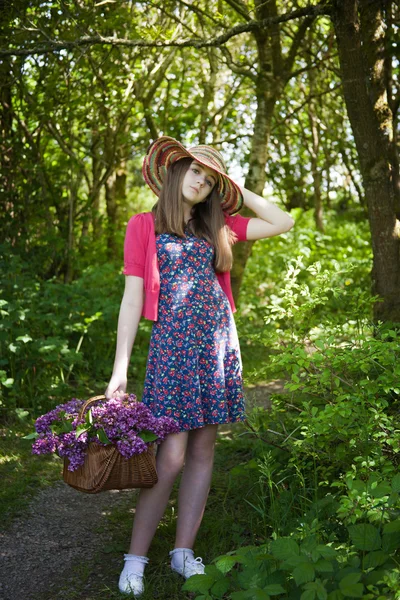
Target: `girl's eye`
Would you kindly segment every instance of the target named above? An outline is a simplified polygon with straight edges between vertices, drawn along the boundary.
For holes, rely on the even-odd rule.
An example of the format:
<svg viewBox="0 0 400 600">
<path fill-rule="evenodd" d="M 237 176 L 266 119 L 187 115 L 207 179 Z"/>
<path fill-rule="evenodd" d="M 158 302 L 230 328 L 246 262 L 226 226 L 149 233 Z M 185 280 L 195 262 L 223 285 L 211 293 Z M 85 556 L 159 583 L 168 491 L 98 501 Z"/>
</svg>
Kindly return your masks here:
<svg viewBox="0 0 400 600">
<path fill-rule="evenodd" d="M 196 174 L 200 172 L 197 168 L 193 167 L 192 166 L 192 171 Z M 207 180 L 207 184 L 208 184 L 210 188 L 211 187 L 213 186 L 213 182 L 209 180 Z"/>
</svg>

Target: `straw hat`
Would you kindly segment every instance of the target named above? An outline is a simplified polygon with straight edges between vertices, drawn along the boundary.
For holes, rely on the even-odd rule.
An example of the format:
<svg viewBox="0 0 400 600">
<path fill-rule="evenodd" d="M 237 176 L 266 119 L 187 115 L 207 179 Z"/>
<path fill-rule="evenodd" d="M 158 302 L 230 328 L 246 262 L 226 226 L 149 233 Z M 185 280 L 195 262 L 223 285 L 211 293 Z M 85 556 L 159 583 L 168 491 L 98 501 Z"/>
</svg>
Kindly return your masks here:
<svg viewBox="0 0 400 600">
<path fill-rule="evenodd" d="M 143 162 L 142 173 L 145 180 L 154 193 L 158 196 L 161 190 L 166 172 L 171 164 L 183 158 L 189 157 L 201 164 L 212 169 L 217 172 L 220 176 L 217 183 L 217 189 L 221 197 L 221 205 L 223 210 L 231 215 L 238 212 L 243 207 L 243 196 L 239 187 L 226 173 L 226 165 L 220 153 L 215 149 L 207 145 L 199 145 L 187 149 L 179 142 L 173 138 L 168 136 L 162 136 L 154 141 L 149 147 Z"/>
</svg>

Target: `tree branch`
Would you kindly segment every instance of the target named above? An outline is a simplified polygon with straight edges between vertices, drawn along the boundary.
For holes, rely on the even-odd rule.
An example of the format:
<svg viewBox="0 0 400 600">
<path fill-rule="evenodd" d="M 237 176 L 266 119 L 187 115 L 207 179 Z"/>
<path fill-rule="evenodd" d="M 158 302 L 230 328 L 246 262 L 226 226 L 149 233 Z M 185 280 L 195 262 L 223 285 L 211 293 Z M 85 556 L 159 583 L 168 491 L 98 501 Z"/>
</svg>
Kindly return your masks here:
<svg viewBox="0 0 400 600">
<path fill-rule="evenodd" d="M 90 36 L 84 36 L 73 41 L 61 40 L 59 41 L 55 40 L 47 42 L 28 48 L 4 48 L 0 49 L 0 57 L 11 56 L 29 56 L 49 53 L 61 50 L 74 50 L 79 47 L 91 45 L 104 45 L 134 47 L 163 48 L 168 47 L 190 47 L 199 48 L 217 46 L 223 45 L 232 38 L 243 33 L 259 31 L 273 25 L 304 17 L 313 18 L 320 15 L 326 15 L 330 14 L 329 6 L 322 0 L 321 4 L 310 6 L 287 13 L 279 16 L 238 25 L 229 30 L 225 33 L 208 40 L 193 38 L 185 40 L 175 41 L 164 41 L 160 42 L 149 40 L 136 39 L 132 40 L 123 38 L 109 37 L 104 37 L 100 35 Z"/>
<path fill-rule="evenodd" d="M 241 0 L 225 0 L 225 3 L 229 5 L 232 8 L 241 16 L 248 22 L 251 21 L 251 18 L 248 11 L 246 4 Z"/>
<path fill-rule="evenodd" d="M 237 74 L 244 75 L 242 76 L 249 77 L 255 84 L 257 80 L 257 73 L 251 71 L 251 68 L 242 67 L 233 61 L 232 56 L 229 50 L 226 46 L 221 46 L 220 50 L 226 58 L 226 62 L 231 71 Z"/>
</svg>

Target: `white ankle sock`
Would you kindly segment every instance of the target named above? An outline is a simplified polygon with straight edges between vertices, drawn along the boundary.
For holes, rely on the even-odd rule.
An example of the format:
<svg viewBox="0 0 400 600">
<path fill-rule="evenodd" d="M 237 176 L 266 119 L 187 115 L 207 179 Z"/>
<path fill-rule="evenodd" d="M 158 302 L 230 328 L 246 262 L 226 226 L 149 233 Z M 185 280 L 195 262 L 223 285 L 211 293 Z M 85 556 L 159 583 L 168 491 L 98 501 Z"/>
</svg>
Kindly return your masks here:
<svg viewBox="0 0 400 600">
<path fill-rule="evenodd" d="M 192 549 L 184 548 L 175 548 L 174 550 L 169 552 L 169 555 L 172 556 L 171 563 L 174 568 L 184 568 L 184 556 L 194 558 L 194 553 Z"/>
<path fill-rule="evenodd" d="M 144 571 L 146 565 L 149 561 L 148 557 L 144 556 L 140 556 L 132 554 L 125 554 L 124 557 L 125 563 L 123 571 L 124 575 L 129 575 L 134 573 L 139 575 L 143 575 Z"/>
</svg>

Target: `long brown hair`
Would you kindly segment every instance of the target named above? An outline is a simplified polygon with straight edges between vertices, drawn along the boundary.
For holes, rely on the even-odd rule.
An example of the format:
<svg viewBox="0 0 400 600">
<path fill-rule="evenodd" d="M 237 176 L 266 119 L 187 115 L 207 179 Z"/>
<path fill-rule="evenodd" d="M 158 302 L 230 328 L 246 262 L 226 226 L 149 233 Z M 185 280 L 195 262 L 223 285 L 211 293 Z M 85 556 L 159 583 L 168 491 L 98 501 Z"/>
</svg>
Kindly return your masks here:
<svg viewBox="0 0 400 600">
<path fill-rule="evenodd" d="M 215 249 L 213 265 L 216 272 L 231 271 L 233 259 L 231 247 L 235 240 L 235 235 L 225 223 L 224 215 L 221 206 L 221 201 L 215 185 L 211 192 L 204 201 L 195 205 L 192 210 L 192 217 L 188 225 L 193 234 L 200 238 L 206 239 Z M 155 217 L 155 234 L 166 233 L 174 234 L 182 238 L 185 237 L 184 229 L 185 225 L 184 216 L 182 186 L 184 177 L 192 162 L 192 158 L 185 158 L 177 161 L 171 165 L 167 171 L 158 200 L 152 209 Z"/>
</svg>

